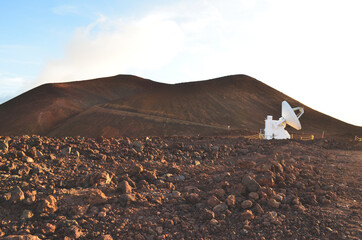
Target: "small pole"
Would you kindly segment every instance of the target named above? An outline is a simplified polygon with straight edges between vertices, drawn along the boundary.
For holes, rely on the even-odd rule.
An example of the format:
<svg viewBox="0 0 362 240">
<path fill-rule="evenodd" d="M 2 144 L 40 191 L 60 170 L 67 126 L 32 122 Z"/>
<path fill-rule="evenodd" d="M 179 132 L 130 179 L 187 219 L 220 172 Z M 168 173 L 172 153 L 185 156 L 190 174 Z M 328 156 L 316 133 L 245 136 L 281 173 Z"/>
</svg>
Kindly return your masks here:
<svg viewBox="0 0 362 240">
<path fill-rule="evenodd" d="M 322 140 L 324 137 L 324 131 L 323 129 L 322 136 Z"/>
</svg>

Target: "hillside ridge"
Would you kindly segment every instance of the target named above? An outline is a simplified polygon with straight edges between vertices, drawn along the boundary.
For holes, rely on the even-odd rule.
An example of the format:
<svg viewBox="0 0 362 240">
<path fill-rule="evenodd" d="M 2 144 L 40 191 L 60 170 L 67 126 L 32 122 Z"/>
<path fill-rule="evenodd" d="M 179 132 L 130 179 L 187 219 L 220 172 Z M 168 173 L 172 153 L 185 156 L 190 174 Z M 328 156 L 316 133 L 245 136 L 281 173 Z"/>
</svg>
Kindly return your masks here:
<svg viewBox="0 0 362 240">
<path fill-rule="evenodd" d="M 239 131 L 246 130 L 255 132 L 264 127 L 264 120 L 267 114 L 278 118 L 281 112 L 280 105 L 283 100 L 287 100 L 292 106 L 301 106 L 305 107 L 305 114 L 301 117 L 302 127 L 301 133 L 320 135 L 323 131 L 329 136 L 350 136 L 361 133 L 362 128 L 348 124 L 314 110 L 296 100 L 250 76 L 244 75 L 233 75 L 206 80 L 173 84 L 161 83 L 131 75 L 115 75 L 117 76 L 72 82 L 45 84 L 28 91 L 0 105 L 0 135 L 16 135 L 33 134 L 55 136 L 82 136 L 93 137 L 101 135 L 111 137 L 122 135 L 132 136 L 201 135 L 219 134 L 223 131 L 227 134 L 232 130 Z M 289 126 L 288 131 L 295 132 Z"/>
</svg>

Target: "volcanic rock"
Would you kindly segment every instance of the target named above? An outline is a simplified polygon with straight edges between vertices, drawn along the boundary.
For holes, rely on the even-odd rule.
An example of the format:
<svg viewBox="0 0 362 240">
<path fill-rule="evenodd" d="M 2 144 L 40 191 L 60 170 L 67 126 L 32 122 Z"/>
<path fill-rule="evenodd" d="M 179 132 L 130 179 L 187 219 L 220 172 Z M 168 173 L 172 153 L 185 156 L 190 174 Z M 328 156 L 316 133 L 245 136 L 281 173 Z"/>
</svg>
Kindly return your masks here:
<svg viewBox="0 0 362 240">
<path fill-rule="evenodd" d="M 23 159 L 23 161 L 29 163 L 33 163 L 34 161 L 34 159 L 28 156 L 24 156 Z"/>
<path fill-rule="evenodd" d="M 250 192 L 249 194 L 249 198 L 253 199 L 254 200 L 258 200 L 259 198 L 259 194 L 256 192 Z"/>
<path fill-rule="evenodd" d="M 279 202 L 276 200 L 272 198 L 273 199 L 269 199 L 268 201 L 268 205 L 273 208 L 279 208 L 280 206 L 280 202 Z"/>
<path fill-rule="evenodd" d="M 221 203 L 217 205 L 213 208 L 213 211 L 216 213 L 221 213 L 227 210 L 228 209 L 228 205 L 227 207 L 226 203 Z"/>
<path fill-rule="evenodd" d="M 25 199 L 25 197 L 24 193 L 20 187 L 18 185 L 11 193 L 11 198 L 10 200 L 15 203 L 19 202 Z"/>
<path fill-rule="evenodd" d="M 274 177 L 270 174 L 262 174 L 257 177 L 257 181 L 259 184 L 263 186 L 267 186 L 271 187 L 275 186 L 275 184 Z"/>
<path fill-rule="evenodd" d="M 67 147 L 62 149 L 60 150 L 62 151 L 60 151 L 62 155 L 66 156 L 70 154 L 71 152 L 71 147 Z"/>
<path fill-rule="evenodd" d="M 129 171 L 129 175 L 132 176 L 134 176 L 140 174 L 143 170 L 143 166 L 140 164 L 135 164 Z"/>
<path fill-rule="evenodd" d="M 215 216 L 214 212 L 208 209 L 203 209 L 200 216 L 201 216 L 202 219 L 209 220 L 214 218 Z"/>
<path fill-rule="evenodd" d="M 91 187 L 99 184 L 100 185 L 107 185 L 111 183 L 112 179 L 112 177 L 107 172 L 103 171 L 104 172 L 95 172 L 88 175 L 83 179 L 80 180 L 81 185 L 85 187 Z"/>
<path fill-rule="evenodd" d="M 235 195 L 229 195 L 226 199 L 225 201 L 228 206 L 230 207 L 234 207 L 236 202 L 236 200 Z"/>
<path fill-rule="evenodd" d="M 252 207 L 253 204 L 252 201 L 248 200 L 246 200 L 241 203 L 241 207 L 244 209 L 248 209 Z"/>
<path fill-rule="evenodd" d="M 32 211 L 28 210 L 24 210 L 21 216 L 21 219 L 25 219 L 24 220 L 32 218 L 34 215 Z"/>
<path fill-rule="evenodd" d="M 225 195 L 225 190 L 221 188 L 217 188 L 219 189 L 216 189 L 210 192 L 220 199 L 224 199 Z"/>
<path fill-rule="evenodd" d="M 244 220 L 250 220 L 254 219 L 254 216 L 251 210 L 245 210 L 245 211 L 241 213 L 241 219 Z"/>
<path fill-rule="evenodd" d="M 40 238 L 36 236 L 28 234 L 26 235 L 12 235 L 4 237 L 3 240 L 40 240 Z"/>
<path fill-rule="evenodd" d="M 242 180 L 242 184 L 246 187 L 249 192 L 257 192 L 259 190 L 260 186 L 258 182 L 254 179 L 251 177 L 247 175 L 245 175 Z"/>
<path fill-rule="evenodd" d="M 57 201 L 54 196 L 50 195 L 43 200 L 40 206 L 40 212 L 42 213 L 46 213 L 48 214 L 56 212 L 58 209 L 57 205 Z"/>
<path fill-rule="evenodd" d="M 97 240 L 113 240 L 112 236 L 108 234 L 104 235 L 102 235 L 97 238 Z"/>
<path fill-rule="evenodd" d="M 8 143 L 4 141 L 0 141 L 0 150 L 5 151 L 5 152 L 8 151 L 8 147 L 9 147 Z"/>
<path fill-rule="evenodd" d="M 216 196 L 212 195 L 208 200 L 208 202 L 207 200 L 209 206 L 212 207 L 212 208 L 221 203 L 221 202 Z"/>
<path fill-rule="evenodd" d="M 41 228 L 41 232 L 44 234 L 50 234 L 54 233 L 56 229 L 56 225 L 49 223 L 47 223 Z"/>
<path fill-rule="evenodd" d="M 128 181 L 125 180 L 123 181 L 119 184 L 118 189 L 119 189 L 121 193 L 132 193 L 132 188 L 128 182 Z"/>
<path fill-rule="evenodd" d="M 128 205 L 133 202 L 136 202 L 136 198 L 135 198 L 134 194 L 122 194 L 119 199 L 119 202 L 124 206 Z"/>
<path fill-rule="evenodd" d="M 194 204 L 199 202 L 200 200 L 199 194 L 195 193 L 191 193 L 186 196 L 186 197 L 188 201 L 189 202 Z"/>
</svg>

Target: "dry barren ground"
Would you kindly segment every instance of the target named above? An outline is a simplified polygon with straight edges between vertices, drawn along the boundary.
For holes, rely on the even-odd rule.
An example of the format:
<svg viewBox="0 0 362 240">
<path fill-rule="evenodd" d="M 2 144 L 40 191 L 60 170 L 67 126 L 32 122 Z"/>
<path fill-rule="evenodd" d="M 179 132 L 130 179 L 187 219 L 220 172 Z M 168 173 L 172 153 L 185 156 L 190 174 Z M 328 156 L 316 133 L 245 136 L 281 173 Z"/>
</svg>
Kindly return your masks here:
<svg viewBox="0 0 362 240">
<path fill-rule="evenodd" d="M 362 153 L 361 143 L 345 140 L 283 141 L 264 141 L 241 138 L 203 137 L 145 138 L 139 139 L 117 138 L 51 138 L 36 136 L 0 137 L 0 238 L 7 239 L 362 239 L 361 185 Z"/>
</svg>

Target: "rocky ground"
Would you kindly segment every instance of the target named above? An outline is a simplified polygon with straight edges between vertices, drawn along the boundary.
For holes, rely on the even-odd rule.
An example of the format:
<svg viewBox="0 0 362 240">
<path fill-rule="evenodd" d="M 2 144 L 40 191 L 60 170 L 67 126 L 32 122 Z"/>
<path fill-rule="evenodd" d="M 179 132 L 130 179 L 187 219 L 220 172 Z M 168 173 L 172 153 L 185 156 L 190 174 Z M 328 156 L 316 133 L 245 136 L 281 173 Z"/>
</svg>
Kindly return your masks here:
<svg viewBox="0 0 362 240">
<path fill-rule="evenodd" d="M 344 140 L 284 141 L 271 141 L 249 140 L 244 138 L 202 137 L 145 138 L 141 139 L 115 138 L 51 138 L 35 136 L 0 137 L 0 238 L 5 239 L 362 239 L 361 200 L 362 143 Z"/>
</svg>

